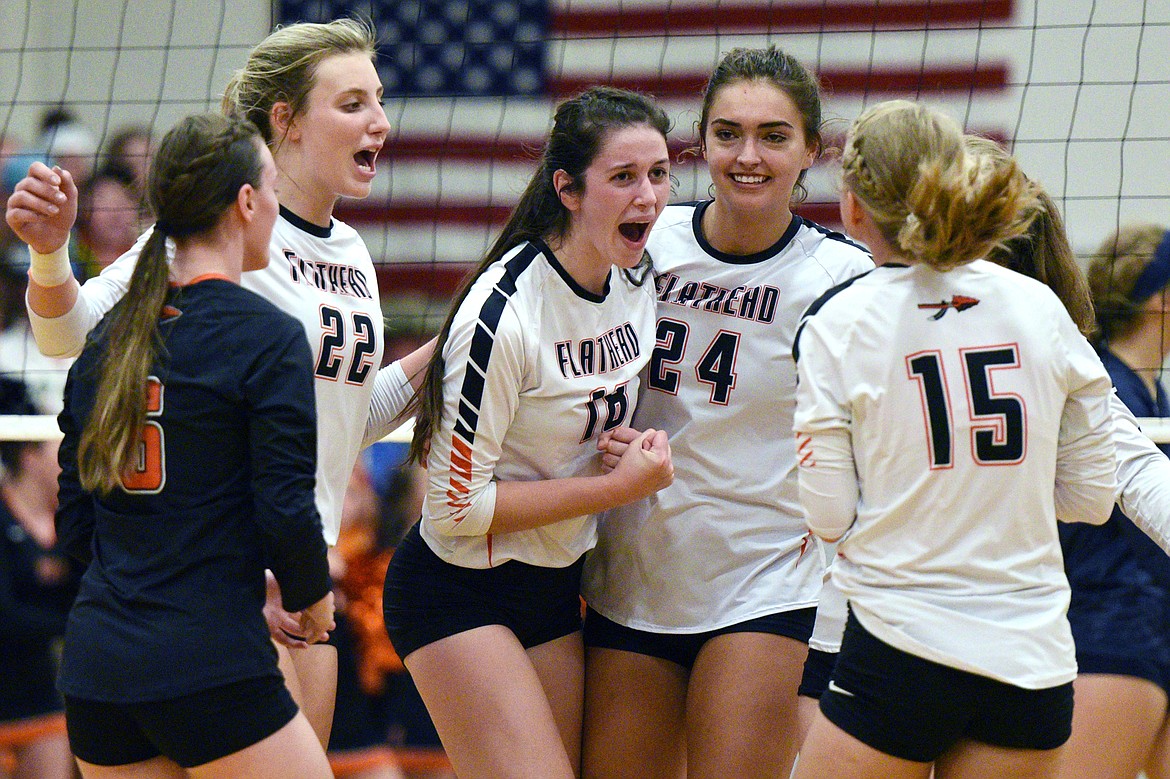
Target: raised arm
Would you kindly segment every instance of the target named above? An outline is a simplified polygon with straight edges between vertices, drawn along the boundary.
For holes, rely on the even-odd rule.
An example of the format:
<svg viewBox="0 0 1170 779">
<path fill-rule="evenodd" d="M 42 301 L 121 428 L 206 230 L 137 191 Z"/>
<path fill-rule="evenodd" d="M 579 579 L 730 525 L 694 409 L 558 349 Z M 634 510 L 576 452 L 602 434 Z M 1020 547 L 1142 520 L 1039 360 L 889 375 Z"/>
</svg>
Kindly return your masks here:
<svg viewBox="0 0 1170 779">
<path fill-rule="evenodd" d="M 6 220 L 17 236 L 30 247 L 29 281 L 26 298 L 31 327 L 39 349 L 50 357 L 74 356 L 79 353 L 90 330 L 125 292 L 134 263 L 146 236 L 98 277 L 80 286 L 73 275 L 68 252 L 69 236 L 77 215 L 77 189 L 69 173 L 57 167 L 50 168 L 37 161 L 30 166 L 29 174 L 17 184 L 7 203 Z"/>
</svg>

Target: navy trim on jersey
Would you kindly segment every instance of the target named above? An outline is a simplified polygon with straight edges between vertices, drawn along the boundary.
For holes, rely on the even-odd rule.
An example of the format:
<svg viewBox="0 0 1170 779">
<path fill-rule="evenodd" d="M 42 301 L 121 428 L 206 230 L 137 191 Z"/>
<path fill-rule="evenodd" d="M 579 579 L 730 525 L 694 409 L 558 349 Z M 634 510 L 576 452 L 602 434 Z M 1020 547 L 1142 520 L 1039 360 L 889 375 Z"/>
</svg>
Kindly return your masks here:
<svg viewBox="0 0 1170 779">
<path fill-rule="evenodd" d="M 550 248 L 542 240 L 534 239 L 530 242 L 537 247 L 544 255 L 551 266 L 577 296 L 594 303 L 601 303 L 605 301 L 610 289 L 610 275 L 607 276 L 603 290 L 601 294 L 594 293 L 582 287 L 559 262 Z"/>
<path fill-rule="evenodd" d="M 794 337 L 792 350 L 794 362 L 799 362 L 799 342 L 805 324 L 809 318 L 817 313 L 829 299 L 850 286 L 856 281 L 883 267 L 888 268 L 904 268 L 908 266 L 895 263 L 889 263 L 885 265 L 876 267 L 872 270 L 861 273 L 854 277 L 832 287 L 827 290 L 810 305 L 803 315 Z"/>
<path fill-rule="evenodd" d="M 297 215 L 283 205 L 279 205 L 279 214 L 292 225 L 298 229 L 318 238 L 327 239 L 331 237 L 333 221 L 331 218 L 329 227 L 323 227 L 312 223 Z"/>
<path fill-rule="evenodd" d="M 844 243 L 857 249 L 872 257 L 872 254 L 868 248 L 863 245 L 852 240 L 845 234 L 831 229 L 807 219 L 803 219 L 804 224 L 820 233 L 828 239 Z"/>
<path fill-rule="evenodd" d="M 482 402 L 486 376 L 497 329 L 508 300 L 516 291 L 518 278 L 542 250 L 547 251 L 542 243 L 535 241 L 530 243 L 505 263 L 505 271 L 481 307 L 469 351 L 467 368 L 460 393 L 459 407 L 454 432 L 469 445 L 473 445 L 478 422 L 479 410 Z"/>
<path fill-rule="evenodd" d="M 771 246 L 760 252 L 743 255 L 722 252 L 714 248 L 708 241 L 703 233 L 701 222 L 703 213 L 714 201 L 709 200 L 697 203 L 692 216 L 692 229 L 697 243 L 711 257 L 722 262 L 734 265 L 749 265 L 764 262 L 779 254 L 788 246 L 803 224 L 814 225 L 796 214 L 792 214 L 792 220 L 782 236 Z"/>
</svg>

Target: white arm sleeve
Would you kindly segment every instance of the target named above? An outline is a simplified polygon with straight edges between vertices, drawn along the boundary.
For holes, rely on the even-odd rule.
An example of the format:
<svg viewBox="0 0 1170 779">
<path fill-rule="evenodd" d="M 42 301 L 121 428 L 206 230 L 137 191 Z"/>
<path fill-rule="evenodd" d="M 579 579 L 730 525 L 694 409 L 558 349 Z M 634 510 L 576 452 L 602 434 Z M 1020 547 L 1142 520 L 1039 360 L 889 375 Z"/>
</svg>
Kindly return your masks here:
<svg viewBox="0 0 1170 779">
<path fill-rule="evenodd" d="M 1134 523 L 1166 552 L 1170 554 L 1170 459 L 1140 430 L 1134 417 L 1115 392 L 1111 397 L 1117 460 L 1118 502 L 1122 510 Z"/>
<path fill-rule="evenodd" d="M 1058 442 L 1055 489 L 1055 516 L 1066 522 L 1105 523 L 1111 514 L 1117 487 L 1116 478 L 1118 469 L 1114 441 L 1115 424 L 1110 399 L 1113 395 L 1108 377 L 1096 354 L 1082 336 L 1074 331 L 1065 338 L 1069 346 L 1070 375 L 1072 384 L 1063 409 Z"/>
<path fill-rule="evenodd" d="M 27 305 L 32 333 L 41 352 L 50 357 L 71 357 L 80 353 L 88 333 L 100 320 L 125 294 L 136 261 L 147 238 L 153 232 L 149 230 L 137 240 L 132 248 L 104 269 L 99 276 L 90 279 L 81 285 L 76 303 L 70 311 L 60 317 L 48 318 L 39 316 Z"/>
<path fill-rule="evenodd" d="M 413 388 L 398 360 L 376 372 L 370 410 L 362 445 L 363 449 L 382 439 L 396 428 L 402 422 L 400 416 L 413 394 Z"/>
<path fill-rule="evenodd" d="M 852 525 L 855 520 L 859 496 L 859 487 L 853 456 L 850 434 L 845 428 L 834 428 L 807 434 L 797 432 L 799 494 L 811 531 L 829 542 L 841 537 Z"/>
</svg>

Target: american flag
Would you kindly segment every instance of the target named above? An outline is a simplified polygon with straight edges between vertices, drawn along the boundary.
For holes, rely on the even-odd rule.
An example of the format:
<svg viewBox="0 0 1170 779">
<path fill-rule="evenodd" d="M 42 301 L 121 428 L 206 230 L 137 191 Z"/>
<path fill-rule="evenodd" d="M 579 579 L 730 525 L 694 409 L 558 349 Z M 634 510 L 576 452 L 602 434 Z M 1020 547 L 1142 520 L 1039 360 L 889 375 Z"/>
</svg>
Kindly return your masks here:
<svg viewBox="0 0 1170 779">
<path fill-rule="evenodd" d="M 357 14 L 371 19 L 380 35 L 379 72 L 387 93 L 387 113 L 395 130 L 379 162 L 382 168 L 372 198 L 344 204 L 338 215 L 361 230 L 374 255 L 398 283 L 477 260 L 525 186 L 557 100 L 600 82 L 635 89 L 657 96 L 676 122 L 671 145 L 676 152 L 692 145 L 702 89 L 715 62 L 732 47 L 776 44 L 816 70 L 825 88 L 827 118 L 837 118 L 829 134 L 838 141 L 848 122 L 868 103 L 899 96 L 926 100 L 955 116 L 970 129 L 1006 139 L 1016 118 L 1004 97 L 1011 85 L 1013 52 L 1020 38 L 1009 33 L 1017 0 L 377 0 L 283 0 L 281 22 L 320 21 Z M 837 224 L 835 177 L 831 163 L 817 166 L 809 178 L 810 197 L 801 212 L 824 224 Z M 676 200 L 706 197 L 709 182 L 701 159 L 689 155 L 676 162 Z"/>
</svg>

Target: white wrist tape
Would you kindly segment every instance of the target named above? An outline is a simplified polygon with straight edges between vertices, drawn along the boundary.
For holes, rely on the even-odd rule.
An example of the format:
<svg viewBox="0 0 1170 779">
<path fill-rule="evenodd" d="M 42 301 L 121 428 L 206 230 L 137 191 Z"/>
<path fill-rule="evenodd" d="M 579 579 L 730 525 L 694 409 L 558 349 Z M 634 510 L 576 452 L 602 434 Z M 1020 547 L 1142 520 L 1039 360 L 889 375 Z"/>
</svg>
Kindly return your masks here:
<svg viewBox="0 0 1170 779">
<path fill-rule="evenodd" d="M 68 242 L 49 254 L 41 254 L 29 247 L 30 258 L 29 275 L 32 280 L 39 285 L 47 288 L 59 286 L 73 276 L 72 268 L 69 261 Z"/>
</svg>

